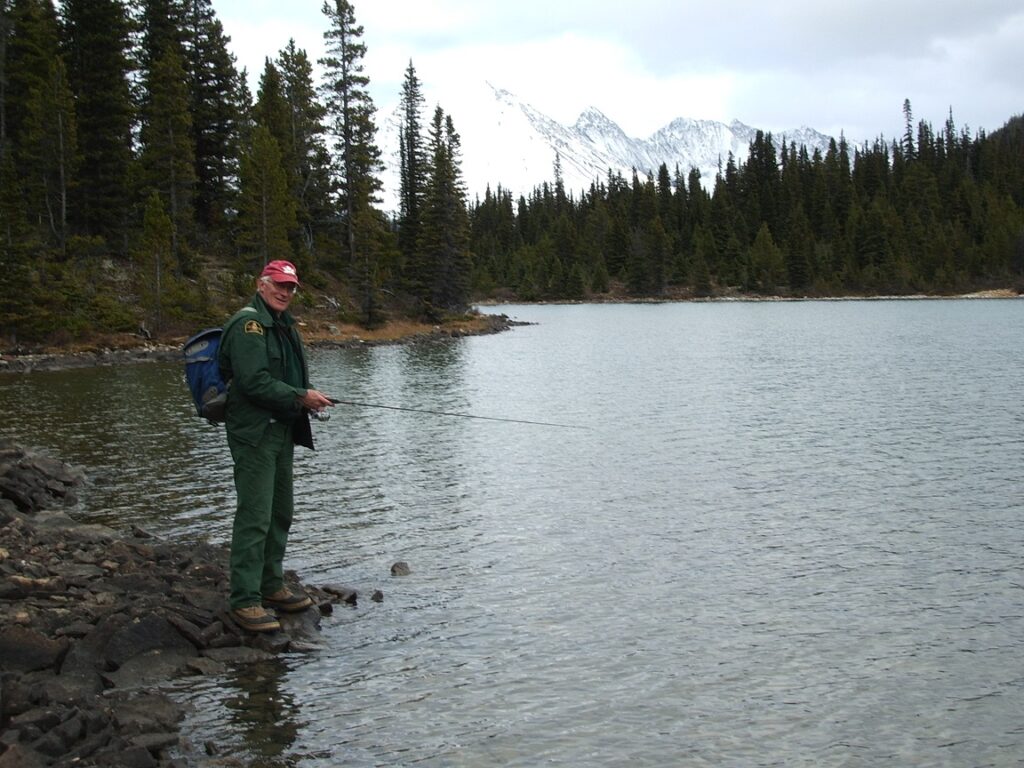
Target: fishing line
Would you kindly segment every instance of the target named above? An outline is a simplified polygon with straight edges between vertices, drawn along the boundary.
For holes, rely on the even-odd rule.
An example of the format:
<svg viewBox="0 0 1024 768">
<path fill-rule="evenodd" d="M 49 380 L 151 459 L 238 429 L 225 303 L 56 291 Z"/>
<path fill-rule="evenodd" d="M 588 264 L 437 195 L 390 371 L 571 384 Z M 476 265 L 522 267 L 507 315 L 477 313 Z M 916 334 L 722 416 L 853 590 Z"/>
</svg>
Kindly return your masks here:
<svg viewBox="0 0 1024 768">
<path fill-rule="evenodd" d="M 527 424 L 572 429 L 589 429 L 585 426 L 539 421 L 494 417 L 460 413 L 378 404 L 341 400 L 333 398 L 329 398 L 333 404 L 384 409 L 427 414 L 439 416 L 454 417 L 503 422 Z"/>
</svg>

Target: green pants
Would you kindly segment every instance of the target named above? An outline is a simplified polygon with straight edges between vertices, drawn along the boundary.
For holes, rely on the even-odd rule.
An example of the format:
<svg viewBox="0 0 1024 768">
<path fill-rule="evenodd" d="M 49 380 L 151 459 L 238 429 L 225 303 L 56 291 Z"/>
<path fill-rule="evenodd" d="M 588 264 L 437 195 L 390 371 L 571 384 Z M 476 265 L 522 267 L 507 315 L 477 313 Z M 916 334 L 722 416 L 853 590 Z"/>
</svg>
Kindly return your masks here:
<svg viewBox="0 0 1024 768">
<path fill-rule="evenodd" d="M 272 594 L 283 586 L 283 559 L 293 515 L 293 479 L 292 468 L 294 448 L 290 426 L 275 422 L 270 424 L 258 446 L 247 445 L 228 435 L 228 442 L 234 463 L 234 479 L 237 496 L 237 504 L 233 527 L 230 557 L 230 608 L 238 608 L 260 604 L 262 595 Z"/>
</svg>

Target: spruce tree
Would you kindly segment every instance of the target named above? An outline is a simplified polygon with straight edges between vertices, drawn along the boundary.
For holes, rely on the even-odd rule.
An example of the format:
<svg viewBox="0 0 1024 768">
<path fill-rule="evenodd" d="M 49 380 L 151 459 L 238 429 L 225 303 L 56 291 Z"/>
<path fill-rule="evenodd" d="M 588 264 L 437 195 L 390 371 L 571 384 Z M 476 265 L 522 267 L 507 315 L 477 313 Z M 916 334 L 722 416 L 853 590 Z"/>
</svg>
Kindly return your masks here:
<svg viewBox="0 0 1024 768">
<path fill-rule="evenodd" d="M 814 258 L 814 240 L 808 219 L 804 212 L 802 205 L 797 204 L 788 233 L 785 253 L 787 282 L 791 292 L 801 295 L 805 293 L 811 282 L 812 276 L 811 266 Z"/>
<path fill-rule="evenodd" d="M 46 87 L 52 63 L 59 54 L 59 28 L 52 0 L 14 0 L 10 7 L 4 9 L 5 48 L 4 69 L 4 109 L 3 136 L 14 142 L 14 156 L 17 164 L 24 119 L 28 116 L 28 103 L 34 95 Z"/>
<path fill-rule="evenodd" d="M 359 287 L 365 320 L 368 324 L 376 322 L 379 311 L 376 295 L 377 261 L 382 234 L 381 221 L 372 208 L 382 184 L 377 176 L 381 170 L 380 151 L 375 143 L 374 105 L 368 91 L 369 79 L 362 71 L 366 47 L 362 40 L 363 28 L 356 24 L 353 6 L 346 0 L 325 1 L 322 9 L 330 22 L 330 28 L 324 33 L 327 55 L 318 61 L 324 68 L 323 94 L 338 157 L 336 169 L 339 181 L 347 272 Z"/>
<path fill-rule="evenodd" d="M 450 116 L 446 116 L 441 108 L 436 107 L 429 134 L 429 146 L 431 161 L 422 215 L 420 237 L 417 246 L 420 261 L 417 265 L 418 296 L 427 302 L 427 311 L 446 310 L 464 311 L 468 298 L 470 274 L 472 268 L 469 250 L 469 222 L 461 176 L 460 159 L 460 139 Z"/>
<path fill-rule="evenodd" d="M 775 243 L 767 223 L 762 223 L 750 249 L 750 265 L 752 286 L 755 290 L 764 294 L 771 294 L 777 291 L 778 287 L 786 281 L 786 266 L 784 257 L 781 251 Z"/>
<path fill-rule="evenodd" d="M 312 65 L 305 51 L 297 48 L 291 39 L 277 59 L 277 67 L 283 80 L 283 93 L 289 108 L 290 132 L 286 142 L 279 141 L 292 196 L 296 204 L 297 231 L 296 238 L 296 254 L 301 266 L 307 269 L 313 268 L 322 254 L 338 248 L 329 238 L 328 222 L 337 216 L 330 199 L 332 188 L 329 154 L 325 145 L 325 107 L 318 101 L 312 77 Z"/>
<path fill-rule="evenodd" d="M 241 192 L 239 202 L 239 231 L 237 243 L 245 259 L 244 272 L 256 272 L 270 260 L 293 258 L 289 235 L 295 228 L 295 204 L 289 192 L 278 143 L 266 127 L 258 124 L 253 131 L 252 146 L 243 155 L 241 165 Z"/>
<path fill-rule="evenodd" d="M 40 224 L 40 230 L 61 254 L 65 254 L 69 230 L 69 194 L 78 164 L 76 121 L 72 95 L 67 81 L 63 58 L 57 57 L 49 64 L 50 73 L 47 82 L 31 93 L 22 127 L 22 161 L 26 198 L 30 217 Z"/>
<path fill-rule="evenodd" d="M 158 331 L 163 330 L 166 299 L 174 268 L 172 226 L 171 220 L 167 215 L 159 194 L 153 190 L 148 197 L 144 211 L 141 233 L 133 253 L 138 278 L 137 283 L 142 311 L 152 329 Z"/>
<path fill-rule="evenodd" d="M 140 180 L 140 192 L 148 198 L 150 191 L 159 192 L 172 225 L 172 252 L 182 273 L 189 273 L 192 269 L 189 239 L 195 231 L 194 211 L 195 173 L 193 138 L 185 75 L 180 56 L 171 46 L 164 50 L 146 76 L 147 101 L 144 105 L 141 131 Z"/>
<path fill-rule="evenodd" d="M 291 115 L 284 93 L 283 82 L 280 72 L 274 63 L 268 57 L 265 61 L 263 73 L 260 78 L 256 101 L 252 111 L 252 115 L 255 123 L 264 127 L 277 142 L 281 150 L 282 160 L 286 162 L 291 159 L 288 156 L 291 149 Z"/>
<path fill-rule="evenodd" d="M 0 0 L 0 148 L 7 140 L 7 122 L 6 118 L 8 90 L 7 57 L 8 44 L 12 30 L 11 8 L 13 0 Z"/>
<path fill-rule="evenodd" d="M 123 4 L 117 0 L 65 0 L 62 4 L 66 37 L 65 48 L 69 82 L 74 93 L 81 163 L 73 196 L 72 215 L 79 232 L 103 238 L 111 250 L 122 255 L 127 252 L 129 201 L 129 172 L 132 156 L 132 127 L 134 116 L 128 81 L 129 22 Z"/>
<path fill-rule="evenodd" d="M 245 107 L 240 98 L 240 77 L 235 66 L 235 59 L 228 49 L 230 38 L 224 33 L 222 24 L 215 16 L 210 0 L 186 0 L 183 16 L 184 64 L 189 81 L 189 101 L 191 113 L 196 184 L 195 203 L 196 219 L 204 230 L 216 232 L 224 226 L 226 213 L 233 205 L 234 183 L 238 173 L 238 143 L 239 127 Z"/>
<path fill-rule="evenodd" d="M 422 113 L 424 101 L 419 80 L 412 62 L 410 61 L 403 81 L 400 105 L 402 124 L 400 128 L 400 179 L 399 184 L 398 239 L 399 249 L 405 270 L 411 269 L 416 262 L 416 249 L 420 234 L 421 215 L 427 182 L 428 160 L 422 134 Z M 411 275 L 414 282 L 417 276 Z"/>
</svg>

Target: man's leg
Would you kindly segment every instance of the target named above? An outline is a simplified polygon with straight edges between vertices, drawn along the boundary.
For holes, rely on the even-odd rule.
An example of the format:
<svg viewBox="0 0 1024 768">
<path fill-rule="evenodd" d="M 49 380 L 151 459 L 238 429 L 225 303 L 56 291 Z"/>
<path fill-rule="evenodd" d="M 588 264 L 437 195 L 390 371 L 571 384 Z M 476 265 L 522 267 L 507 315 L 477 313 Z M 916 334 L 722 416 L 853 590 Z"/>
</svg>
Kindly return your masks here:
<svg viewBox="0 0 1024 768">
<path fill-rule="evenodd" d="M 275 470 L 271 513 L 268 532 L 266 536 L 261 577 L 261 595 L 266 596 L 278 592 L 284 584 L 283 577 L 283 564 L 289 531 L 292 522 L 294 505 L 293 498 L 293 458 L 294 448 L 289 428 L 285 438 L 285 443 L 278 452 Z"/>
<path fill-rule="evenodd" d="M 251 446 L 229 438 L 229 444 L 234 462 L 234 475 L 237 497 L 237 504 L 233 527 L 230 562 L 231 580 L 230 605 L 232 609 L 260 604 L 262 579 L 266 544 L 270 529 L 279 455 L 285 446 L 288 430 L 282 425 L 274 423 L 266 431 L 259 445 Z M 289 453 L 291 449 L 290 439 L 287 444 Z"/>
</svg>

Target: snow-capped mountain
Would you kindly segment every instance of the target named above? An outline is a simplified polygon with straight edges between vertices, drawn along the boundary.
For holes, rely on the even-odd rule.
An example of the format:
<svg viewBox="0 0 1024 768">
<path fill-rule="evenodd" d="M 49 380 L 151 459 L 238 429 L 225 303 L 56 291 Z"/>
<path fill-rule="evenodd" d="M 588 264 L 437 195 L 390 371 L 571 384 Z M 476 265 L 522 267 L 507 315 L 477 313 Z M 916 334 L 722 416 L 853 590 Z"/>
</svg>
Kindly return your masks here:
<svg viewBox="0 0 1024 768">
<path fill-rule="evenodd" d="M 462 172 L 470 200 L 483 197 L 488 186 L 494 191 L 500 186 L 515 196 L 528 195 L 545 182 L 553 183 L 556 153 L 566 191 L 577 197 L 596 180 L 605 181 L 610 170 L 620 173 L 629 182 L 634 168 L 641 174 L 655 174 L 663 162 L 674 175 L 677 165 L 685 177 L 693 167 L 699 169 L 704 186 L 710 187 L 720 166 L 724 166 L 731 151 L 737 163 L 745 160 L 757 129 L 736 121 L 728 125 L 714 121 L 677 118 L 646 139 L 630 137 L 612 120 L 595 107 L 585 110 L 571 127 L 559 123 L 508 92 L 485 83 L 458 108 L 441 107 L 451 116 L 462 142 Z M 391 212 L 397 209 L 398 175 L 398 129 L 401 116 L 396 112 L 385 122 L 378 137 L 385 164 L 383 207 Z M 804 127 L 772 136 L 778 147 L 783 139 L 826 152 L 831 138 L 809 128 Z"/>
</svg>

